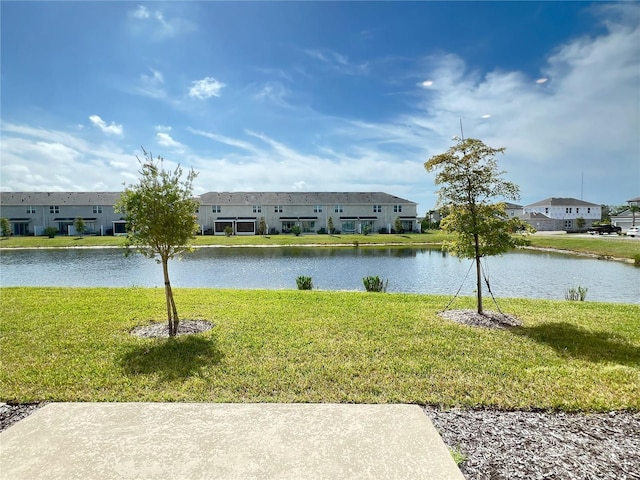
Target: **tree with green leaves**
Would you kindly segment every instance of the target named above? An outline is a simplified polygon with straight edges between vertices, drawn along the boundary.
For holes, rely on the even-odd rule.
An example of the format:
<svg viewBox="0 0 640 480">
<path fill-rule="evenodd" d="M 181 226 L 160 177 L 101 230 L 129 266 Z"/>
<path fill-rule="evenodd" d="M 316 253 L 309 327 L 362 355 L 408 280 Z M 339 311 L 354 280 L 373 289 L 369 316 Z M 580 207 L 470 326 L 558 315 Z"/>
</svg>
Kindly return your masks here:
<svg viewBox="0 0 640 480">
<path fill-rule="evenodd" d="M 115 211 L 124 214 L 127 225 L 127 235 L 125 244 L 128 253 L 132 247 L 141 254 L 162 264 L 164 280 L 169 336 L 174 338 L 178 330 L 179 318 L 169 278 L 168 265 L 169 260 L 193 249 L 189 244 L 199 229 L 195 213 L 200 203 L 192 197 L 193 181 L 198 174 L 191 169 L 183 179 L 183 171 L 179 164 L 173 171 L 163 169 L 163 158 L 158 156 L 155 160 L 151 153 L 143 149 L 144 159 L 138 158 L 141 168 L 139 172 L 141 176 L 139 183 L 127 186 L 115 206 Z"/>
<path fill-rule="evenodd" d="M 396 217 L 394 223 L 394 229 L 396 234 L 400 234 L 403 233 L 402 223 L 399 217 Z"/>
<path fill-rule="evenodd" d="M 443 247 L 460 258 L 470 258 L 475 260 L 477 288 L 477 312 L 483 315 L 481 257 L 501 254 L 518 245 L 526 244 L 524 237 L 512 234 L 527 228 L 518 218 L 510 218 L 506 215 L 505 204 L 501 202 L 495 203 L 496 198 L 519 200 L 519 186 L 500 178 L 505 172 L 499 171 L 495 158 L 496 154 L 504 152 L 504 148 L 491 148 L 478 139 L 469 139 L 456 139 L 457 143 L 444 153 L 434 156 L 425 163 L 426 171 L 438 170 L 434 183 L 441 186 L 438 192 L 438 203 L 441 207 L 448 206 L 449 213 L 441 222 L 441 229 L 455 235 L 453 240 L 444 243 Z"/>
<path fill-rule="evenodd" d="M 11 233 L 11 226 L 9 221 L 6 217 L 2 217 L 1 219 L 0 217 L 0 228 L 2 237 L 9 237 Z"/>
<path fill-rule="evenodd" d="M 267 235 L 267 226 L 264 215 L 260 219 L 259 223 L 258 232 L 259 235 Z"/>
<path fill-rule="evenodd" d="M 74 221 L 74 227 L 76 231 L 77 234 L 81 237 L 82 237 L 86 230 L 86 224 L 83 218 L 81 217 L 77 217 Z"/>
<path fill-rule="evenodd" d="M 332 218 L 331 216 L 328 218 L 327 225 L 329 235 L 333 235 L 334 231 L 335 233 L 334 223 Z"/>
</svg>

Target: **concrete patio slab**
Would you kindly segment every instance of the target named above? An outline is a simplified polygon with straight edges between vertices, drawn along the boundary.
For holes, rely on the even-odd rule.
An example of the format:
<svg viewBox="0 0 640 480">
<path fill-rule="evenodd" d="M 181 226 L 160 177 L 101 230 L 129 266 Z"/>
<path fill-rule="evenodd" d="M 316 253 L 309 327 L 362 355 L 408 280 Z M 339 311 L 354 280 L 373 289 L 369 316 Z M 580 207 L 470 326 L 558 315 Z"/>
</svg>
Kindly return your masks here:
<svg viewBox="0 0 640 480">
<path fill-rule="evenodd" d="M 297 404 L 101 403 L 53 403 L 45 406 L 0 434 L 0 478 L 5 479 L 190 479 L 432 479 L 464 480 L 439 435 L 420 407 L 409 405 Z"/>
</svg>

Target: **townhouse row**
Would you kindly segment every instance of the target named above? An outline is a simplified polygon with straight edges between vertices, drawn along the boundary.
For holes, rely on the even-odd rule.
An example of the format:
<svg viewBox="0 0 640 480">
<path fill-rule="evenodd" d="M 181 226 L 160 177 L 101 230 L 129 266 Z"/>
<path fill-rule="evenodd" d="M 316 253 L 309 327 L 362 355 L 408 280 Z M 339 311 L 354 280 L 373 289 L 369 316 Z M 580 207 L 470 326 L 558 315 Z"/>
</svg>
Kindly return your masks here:
<svg viewBox="0 0 640 480">
<path fill-rule="evenodd" d="M 201 234 L 224 235 L 228 227 L 235 235 L 256 235 L 263 220 L 269 233 L 289 233 L 294 226 L 298 226 L 305 233 L 328 231 L 330 220 L 336 230 L 343 233 L 390 232 L 398 220 L 405 232 L 419 231 L 416 203 L 384 192 L 208 192 L 197 197 L 200 204 L 196 213 Z M 42 235 L 46 227 L 54 227 L 62 234 L 75 234 L 74 223 L 76 218 L 83 218 L 88 233 L 102 235 L 126 234 L 126 224 L 123 215 L 113 210 L 121 192 L 0 192 L 0 216 L 8 218 L 13 235 Z"/>
</svg>

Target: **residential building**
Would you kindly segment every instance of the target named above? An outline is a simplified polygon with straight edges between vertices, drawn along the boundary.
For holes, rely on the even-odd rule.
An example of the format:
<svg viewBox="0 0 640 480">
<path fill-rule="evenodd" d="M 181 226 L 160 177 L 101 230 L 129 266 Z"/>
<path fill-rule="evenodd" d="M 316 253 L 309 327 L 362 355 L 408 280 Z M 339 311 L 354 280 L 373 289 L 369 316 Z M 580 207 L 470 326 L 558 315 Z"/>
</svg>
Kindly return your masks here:
<svg viewBox="0 0 640 480">
<path fill-rule="evenodd" d="M 288 233 L 293 226 L 299 226 L 303 232 L 327 231 L 330 217 L 335 230 L 345 233 L 363 233 L 367 231 L 374 233 L 383 230 L 387 232 L 394 228 L 395 220 L 399 219 L 405 232 L 419 231 L 417 220 L 417 204 L 408 200 L 382 192 L 210 192 L 199 196 L 200 206 L 198 218 L 204 232 L 222 235 L 226 227 L 230 227 L 236 235 L 254 235 L 258 230 L 260 221 L 263 217 L 269 233 Z"/>
<path fill-rule="evenodd" d="M 63 234 L 74 234 L 73 224 L 75 219 L 79 217 L 83 218 L 88 233 L 104 235 L 113 233 L 114 225 L 121 228 L 124 233 L 124 222 L 121 214 L 115 214 L 113 207 L 120 195 L 118 192 L 0 192 L 0 216 L 8 218 L 14 235 L 42 235 L 46 227 L 53 227 Z"/>
<path fill-rule="evenodd" d="M 627 200 L 628 208 L 616 215 L 611 216 L 611 223 L 614 225 L 622 228 L 622 232 L 625 233 L 632 226 L 640 226 L 640 196 L 629 200 Z"/>
<path fill-rule="evenodd" d="M 199 196 L 200 207 L 196 213 L 202 233 L 223 235 L 227 226 L 233 233 L 239 235 L 255 235 L 259 230 L 260 221 L 263 217 L 270 233 L 289 232 L 294 225 L 299 226 L 303 232 L 327 231 L 330 217 L 335 229 L 344 233 L 356 233 L 390 231 L 398 218 L 405 232 L 418 231 L 417 214 L 417 203 L 381 192 L 209 192 Z M 87 233 L 105 235 L 125 233 L 125 222 L 122 214 L 114 213 L 114 206 L 121 193 L 117 192 L 0 192 L 0 216 L 8 218 L 14 235 L 41 235 L 46 227 L 54 227 L 62 234 L 74 234 L 73 225 L 75 218 L 82 217 L 87 227 Z"/>
<path fill-rule="evenodd" d="M 523 214 L 521 218 L 538 230 L 558 230 L 573 231 L 582 228 L 587 228 L 595 222 L 601 221 L 602 210 L 600 205 L 573 198 L 560 198 L 552 197 L 523 207 Z M 579 224 L 579 219 L 584 220 L 584 224 L 581 228 Z"/>
</svg>

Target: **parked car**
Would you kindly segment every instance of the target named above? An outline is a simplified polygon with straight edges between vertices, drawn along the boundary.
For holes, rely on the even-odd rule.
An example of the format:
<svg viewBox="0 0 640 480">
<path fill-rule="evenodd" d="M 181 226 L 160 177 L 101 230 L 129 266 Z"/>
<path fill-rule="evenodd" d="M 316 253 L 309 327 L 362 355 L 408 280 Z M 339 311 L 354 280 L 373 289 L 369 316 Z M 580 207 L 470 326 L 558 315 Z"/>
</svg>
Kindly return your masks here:
<svg viewBox="0 0 640 480">
<path fill-rule="evenodd" d="M 636 226 L 632 226 L 634 227 L 630 227 L 627 232 L 626 235 L 631 237 L 640 236 L 640 227 Z"/>
<path fill-rule="evenodd" d="M 615 233 L 616 234 L 621 235 L 622 231 L 621 227 L 616 226 L 608 224 L 603 224 L 605 225 L 594 226 L 588 229 L 588 233 L 592 235 L 596 234 L 600 235 L 605 234 L 611 234 Z"/>
</svg>

